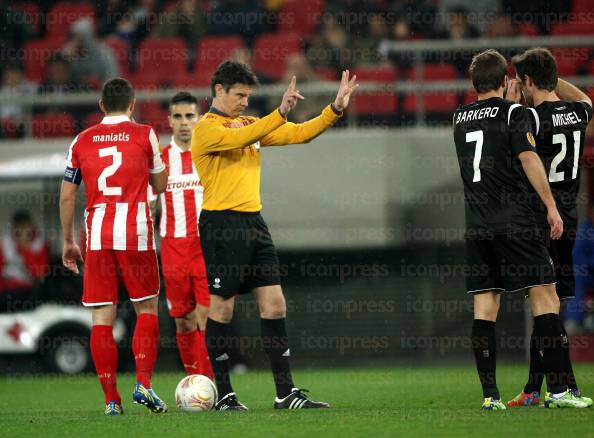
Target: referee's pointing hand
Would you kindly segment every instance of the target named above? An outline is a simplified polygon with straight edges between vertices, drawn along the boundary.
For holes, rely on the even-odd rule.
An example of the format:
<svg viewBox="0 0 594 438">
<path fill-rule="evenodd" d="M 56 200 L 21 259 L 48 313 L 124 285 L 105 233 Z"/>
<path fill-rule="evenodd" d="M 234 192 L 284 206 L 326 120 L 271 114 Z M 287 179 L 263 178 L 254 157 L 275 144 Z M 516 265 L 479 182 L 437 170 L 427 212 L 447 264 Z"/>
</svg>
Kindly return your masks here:
<svg viewBox="0 0 594 438">
<path fill-rule="evenodd" d="M 303 100 L 304 98 L 296 88 L 296 78 L 297 77 L 293 76 L 289 85 L 289 86 L 284 94 L 280 107 L 280 111 L 283 116 L 286 116 L 290 110 L 292 110 L 296 105 L 298 100 Z"/>
</svg>

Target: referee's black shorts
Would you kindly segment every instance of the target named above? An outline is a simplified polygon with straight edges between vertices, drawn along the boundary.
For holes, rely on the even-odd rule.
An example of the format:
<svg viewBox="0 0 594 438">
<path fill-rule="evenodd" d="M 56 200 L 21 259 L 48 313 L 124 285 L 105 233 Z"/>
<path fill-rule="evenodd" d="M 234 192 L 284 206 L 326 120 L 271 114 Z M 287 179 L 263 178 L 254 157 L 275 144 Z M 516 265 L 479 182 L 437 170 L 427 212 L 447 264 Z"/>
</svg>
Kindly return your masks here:
<svg viewBox="0 0 594 438">
<path fill-rule="evenodd" d="M 258 287 L 276 285 L 280 285 L 280 272 L 278 256 L 267 226 L 259 212 L 253 213 L 240 212 L 228 210 L 222 211 L 212 211 L 202 210 L 199 220 L 199 228 L 201 244 L 205 262 L 210 293 L 227 299 L 239 294 L 247 293 Z"/>
<path fill-rule="evenodd" d="M 555 266 L 556 277 L 557 281 L 556 290 L 560 299 L 567 299 L 575 297 L 575 284 L 573 256 L 572 254 L 577 231 L 577 227 L 573 225 L 568 225 L 566 229 L 565 224 L 562 236 L 557 240 L 550 239 L 550 230 L 544 227 L 542 231 L 544 241 L 546 246 Z"/>
<path fill-rule="evenodd" d="M 467 292 L 473 294 L 491 291 L 498 292 L 515 292 L 541 285 L 554 284 L 556 280 L 554 267 L 540 232 L 536 229 L 528 229 L 498 234 L 485 232 L 467 233 L 466 240 L 466 262 L 465 271 Z"/>
</svg>

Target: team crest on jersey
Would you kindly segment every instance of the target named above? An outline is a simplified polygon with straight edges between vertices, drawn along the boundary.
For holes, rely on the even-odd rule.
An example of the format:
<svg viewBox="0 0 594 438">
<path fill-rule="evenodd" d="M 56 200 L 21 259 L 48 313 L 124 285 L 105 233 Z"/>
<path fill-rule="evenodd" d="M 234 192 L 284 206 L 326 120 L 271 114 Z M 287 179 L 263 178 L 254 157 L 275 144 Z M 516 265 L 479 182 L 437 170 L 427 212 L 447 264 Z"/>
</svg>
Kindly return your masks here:
<svg viewBox="0 0 594 438">
<path fill-rule="evenodd" d="M 536 143 L 533 134 L 530 132 L 529 131 L 526 135 L 529 143 L 534 147 L 536 147 Z"/>
</svg>

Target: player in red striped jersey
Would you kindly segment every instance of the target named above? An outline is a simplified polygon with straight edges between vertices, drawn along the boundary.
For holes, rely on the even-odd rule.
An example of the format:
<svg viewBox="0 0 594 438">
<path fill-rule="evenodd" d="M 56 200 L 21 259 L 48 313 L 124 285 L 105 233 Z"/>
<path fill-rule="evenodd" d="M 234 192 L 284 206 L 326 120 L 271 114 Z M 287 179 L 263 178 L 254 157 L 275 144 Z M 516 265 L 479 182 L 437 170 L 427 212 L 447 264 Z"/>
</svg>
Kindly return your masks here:
<svg viewBox="0 0 594 438">
<path fill-rule="evenodd" d="M 162 158 L 167 168 L 169 177 L 166 191 L 159 196 L 162 211 L 160 224 L 161 246 L 161 258 L 168 306 L 170 314 L 175 320 L 179 353 L 187 374 L 201 374 L 213 379 L 213 373 L 206 347 L 204 333 L 210 299 L 205 266 L 201 248 L 198 230 L 198 219 L 201 209 L 203 190 L 198 174 L 193 164 L 190 149 L 192 132 L 198 120 L 198 100 L 188 92 L 180 92 L 173 97 L 170 103 L 169 124 L 173 132 L 171 143 L 162 149 Z"/>
<path fill-rule="evenodd" d="M 92 308 L 93 320 L 90 344 L 93 361 L 106 399 L 106 415 L 118 415 L 124 413 L 116 383 L 117 351 L 112 331 L 113 324 L 116 317 L 119 281 L 123 282 L 137 314 L 137 319 L 132 344 L 136 365 L 137 382 L 133 396 L 134 402 L 143 404 L 154 412 L 164 412 L 168 409 L 151 388 L 151 379 L 157 355 L 159 332 L 157 309 L 159 290 L 159 278 L 152 223 L 147 196 L 148 182 L 158 194 L 166 188 L 167 173 L 160 156 L 157 136 L 150 126 L 135 123 L 130 119 L 134 106 L 134 90 L 126 79 L 114 78 L 104 85 L 99 105 L 105 116 L 101 123 L 81 132 L 70 145 L 67 157 L 67 165 L 60 193 L 60 213 L 64 238 L 63 263 L 69 269 L 78 274 L 77 260 L 82 260 L 80 249 L 74 241 L 73 225 L 76 194 L 80 183 L 84 182 L 87 201 L 85 213 L 86 247 L 82 304 Z"/>
</svg>

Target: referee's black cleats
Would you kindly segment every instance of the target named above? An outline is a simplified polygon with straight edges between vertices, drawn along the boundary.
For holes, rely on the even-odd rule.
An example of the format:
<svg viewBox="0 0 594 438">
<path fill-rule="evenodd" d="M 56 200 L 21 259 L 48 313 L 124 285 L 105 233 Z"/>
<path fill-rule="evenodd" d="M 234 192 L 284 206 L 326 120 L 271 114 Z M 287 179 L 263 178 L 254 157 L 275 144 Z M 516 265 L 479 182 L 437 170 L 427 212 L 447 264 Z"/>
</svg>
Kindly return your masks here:
<svg viewBox="0 0 594 438">
<path fill-rule="evenodd" d="M 291 394 L 282 399 L 275 398 L 274 407 L 276 409 L 297 409 L 328 408 L 331 406 L 327 403 L 314 401 L 308 398 L 303 392 L 309 392 L 308 390 L 304 389 L 293 388 Z"/>
<path fill-rule="evenodd" d="M 248 410 L 248 408 L 240 402 L 238 400 L 235 393 L 229 393 L 216 403 L 214 409 L 218 411 L 238 411 L 242 412 Z"/>
</svg>

